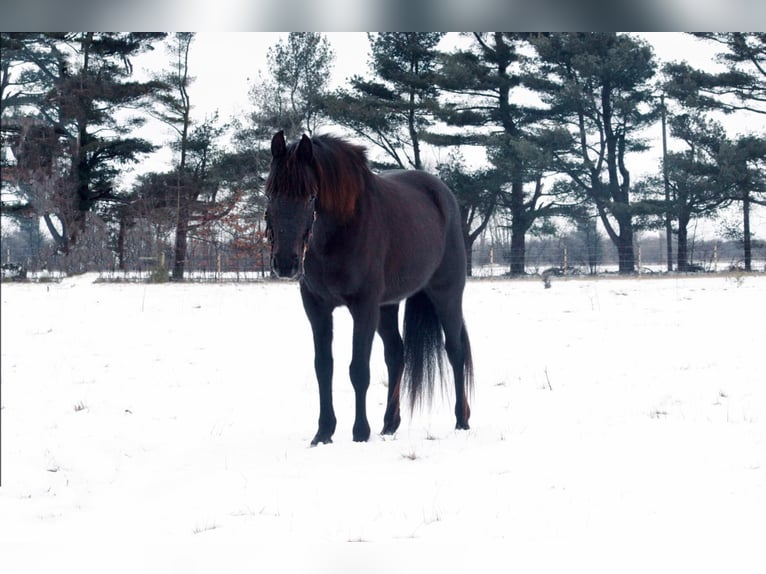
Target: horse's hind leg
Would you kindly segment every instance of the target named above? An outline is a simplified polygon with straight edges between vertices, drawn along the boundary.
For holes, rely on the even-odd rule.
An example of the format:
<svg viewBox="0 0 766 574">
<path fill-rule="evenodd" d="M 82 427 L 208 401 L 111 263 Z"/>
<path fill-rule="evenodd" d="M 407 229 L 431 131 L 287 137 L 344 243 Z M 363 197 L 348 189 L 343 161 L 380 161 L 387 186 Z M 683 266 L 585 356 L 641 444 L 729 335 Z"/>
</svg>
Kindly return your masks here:
<svg viewBox="0 0 766 574">
<path fill-rule="evenodd" d="M 379 320 L 379 306 L 373 301 L 366 300 L 353 303 L 348 306 L 353 319 L 353 334 L 352 357 L 349 373 L 355 393 L 356 414 L 353 429 L 353 441 L 362 442 L 369 440 L 370 430 L 366 412 L 366 397 L 370 380 L 370 358 L 373 340 Z"/>
<path fill-rule="evenodd" d="M 388 397 L 386 411 L 384 417 L 384 425 L 381 434 L 386 435 L 393 435 L 401 423 L 400 410 L 400 390 L 403 367 L 403 343 L 398 324 L 398 303 L 381 307 L 378 331 L 384 345 L 385 360 L 388 372 Z"/>
<path fill-rule="evenodd" d="M 433 303 L 443 327 L 445 339 L 445 349 L 454 374 L 456 429 L 469 430 L 470 409 L 467 396 L 471 373 L 471 356 L 469 342 L 462 315 L 462 288 L 456 291 L 450 290 L 445 293 L 429 290 L 428 294 Z"/>
<path fill-rule="evenodd" d="M 467 331 L 461 319 L 460 334 L 445 338 L 445 342 L 447 353 L 455 374 L 456 401 L 455 405 L 456 429 L 469 430 L 470 407 L 468 402 L 467 393 L 470 377 L 473 375 L 469 372 L 470 366 L 470 349 Z"/>
</svg>

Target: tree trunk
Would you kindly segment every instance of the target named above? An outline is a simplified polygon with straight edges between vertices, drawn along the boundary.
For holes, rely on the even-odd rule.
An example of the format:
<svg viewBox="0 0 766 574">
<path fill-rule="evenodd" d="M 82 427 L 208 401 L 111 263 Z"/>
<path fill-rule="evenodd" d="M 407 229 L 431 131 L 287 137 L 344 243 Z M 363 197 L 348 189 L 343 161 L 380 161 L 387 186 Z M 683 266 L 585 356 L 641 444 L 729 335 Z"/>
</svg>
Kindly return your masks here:
<svg viewBox="0 0 766 574">
<path fill-rule="evenodd" d="M 468 235 L 464 235 L 464 240 L 466 255 L 466 275 L 470 278 L 472 275 L 472 264 L 473 258 L 472 245 L 474 240 Z"/>
<path fill-rule="evenodd" d="M 677 270 L 680 272 L 687 272 L 689 268 L 688 251 L 688 229 L 689 217 L 685 214 L 679 212 L 678 223 L 678 234 L 677 257 Z"/>
<path fill-rule="evenodd" d="M 188 202 L 184 197 L 179 204 L 174 251 L 174 257 L 172 275 L 172 281 L 183 281 L 186 261 L 189 224 L 189 207 Z"/>
<path fill-rule="evenodd" d="M 600 218 L 608 236 L 617 250 L 618 254 L 618 270 L 620 274 L 631 274 L 635 272 L 635 258 L 633 246 L 633 233 L 632 220 L 627 209 L 622 209 L 623 213 L 621 217 L 617 217 L 617 228 L 610 222 L 605 209 L 601 205 L 597 205 Z"/>
<path fill-rule="evenodd" d="M 631 274 L 635 272 L 635 258 L 633 244 L 633 233 L 632 224 L 629 223 L 620 225 L 620 231 L 616 243 L 618 254 L 618 270 L 620 274 Z"/>
<path fill-rule="evenodd" d="M 520 276 L 525 274 L 525 241 L 526 229 L 522 224 L 512 224 L 511 237 L 510 270 L 511 276 Z"/>
<path fill-rule="evenodd" d="M 686 226 L 679 223 L 677 253 L 677 270 L 680 272 L 687 272 L 689 263 L 688 258 L 688 232 Z"/>
<path fill-rule="evenodd" d="M 62 221 L 62 233 L 59 233 L 49 213 L 45 213 L 43 216 L 44 221 L 51 236 L 54 240 L 58 251 L 65 255 L 69 255 L 70 247 L 67 230 L 65 222 Z"/>
<path fill-rule="evenodd" d="M 119 270 L 124 272 L 126 269 L 125 244 L 127 231 L 127 226 L 124 215 L 119 218 L 118 242 L 117 246 L 118 266 Z"/>
<path fill-rule="evenodd" d="M 750 218 L 750 198 L 749 193 L 746 193 L 743 198 L 743 236 L 744 258 L 745 271 L 752 271 L 752 252 L 751 241 Z"/>
<path fill-rule="evenodd" d="M 512 177 L 510 205 L 511 221 L 511 241 L 510 274 L 513 276 L 520 276 L 525 274 L 525 237 L 530 225 L 525 211 L 524 200 L 524 183 L 521 177 L 522 170 L 521 163 L 515 158 L 513 163 L 515 167 Z"/>
<path fill-rule="evenodd" d="M 673 270 L 672 237 L 671 205 L 670 201 L 671 197 L 667 163 L 667 141 L 666 118 L 666 111 L 664 99 L 664 92 L 661 95 L 661 114 L 662 136 L 662 161 L 663 177 L 665 200 L 665 211 L 664 218 L 665 222 L 667 271 L 671 272 Z"/>
</svg>

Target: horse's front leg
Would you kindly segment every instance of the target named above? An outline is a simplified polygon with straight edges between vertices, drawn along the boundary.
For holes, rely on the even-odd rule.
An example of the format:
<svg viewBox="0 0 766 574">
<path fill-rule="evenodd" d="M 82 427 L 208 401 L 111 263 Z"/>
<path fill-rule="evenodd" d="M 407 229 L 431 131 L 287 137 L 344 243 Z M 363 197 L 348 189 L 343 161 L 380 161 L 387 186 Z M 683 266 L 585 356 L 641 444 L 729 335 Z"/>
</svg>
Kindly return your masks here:
<svg viewBox="0 0 766 574">
<path fill-rule="evenodd" d="M 370 434 L 370 427 L 366 412 L 366 397 L 370 381 L 370 360 L 372 345 L 379 317 L 379 308 L 376 302 L 367 302 L 349 306 L 354 321 L 352 358 L 349 370 L 350 377 L 355 393 L 355 420 L 353 428 L 353 440 L 359 442 L 368 441 Z"/>
<path fill-rule="evenodd" d="M 336 426 L 336 418 L 333 407 L 332 392 L 333 361 L 332 350 L 333 328 L 332 307 L 323 304 L 304 288 L 302 286 L 301 291 L 305 311 L 311 324 L 314 344 L 314 366 L 319 389 L 320 411 L 317 432 L 311 442 L 312 446 L 322 443 L 331 443 Z"/>
</svg>

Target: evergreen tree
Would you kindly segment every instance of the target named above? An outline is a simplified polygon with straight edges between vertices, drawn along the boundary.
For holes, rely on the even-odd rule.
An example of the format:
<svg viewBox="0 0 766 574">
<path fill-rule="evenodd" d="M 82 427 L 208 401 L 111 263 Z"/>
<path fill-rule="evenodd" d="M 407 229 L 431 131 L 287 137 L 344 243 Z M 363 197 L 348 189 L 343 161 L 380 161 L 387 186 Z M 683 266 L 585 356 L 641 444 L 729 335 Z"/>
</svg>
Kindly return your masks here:
<svg viewBox="0 0 766 574">
<path fill-rule="evenodd" d="M 511 240 L 510 271 L 513 276 L 525 273 L 525 250 L 526 236 L 536 219 L 552 213 L 553 201 L 543 201 L 543 177 L 551 161 L 545 159 L 556 146 L 555 129 L 544 133 L 538 131 L 541 109 L 525 103 L 516 91 L 530 81 L 523 68 L 527 58 L 522 54 L 524 45 L 531 37 L 527 34 L 504 33 L 482 34 L 476 33 L 471 36 L 473 43 L 470 48 L 445 55 L 439 78 L 439 86 L 451 96 L 438 115 L 449 125 L 459 129 L 458 133 L 430 135 L 429 141 L 438 145 L 474 145 L 486 148 L 493 173 L 490 179 L 495 185 L 493 192 L 498 198 L 494 205 L 505 207 L 511 215 Z"/>
<path fill-rule="evenodd" d="M 563 33 L 534 37 L 532 41 L 540 57 L 540 70 L 529 85 L 540 93 L 542 99 L 550 108 L 550 117 L 553 122 L 567 126 L 570 132 L 569 146 L 554 153 L 555 165 L 573 181 L 580 196 L 595 206 L 605 230 L 617 249 L 620 273 L 632 273 L 635 269 L 633 209 L 631 199 L 631 182 L 627 159 L 628 152 L 646 149 L 636 134 L 654 120 L 655 114 L 649 103 L 653 97 L 648 83 L 655 73 L 655 63 L 651 46 L 627 35 L 608 33 Z"/>
<path fill-rule="evenodd" d="M 424 169 L 421 142 L 424 132 L 433 125 L 433 114 L 437 106 L 436 69 L 438 55 L 437 46 L 444 34 L 436 32 L 413 33 L 381 33 L 368 35 L 371 48 L 370 66 L 371 79 L 356 75 L 350 79 L 350 89 L 341 89 L 324 99 L 324 112 L 338 124 L 350 129 L 355 135 L 373 144 L 385 153 L 389 164 L 401 168 Z"/>
<path fill-rule="evenodd" d="M 192 215 L 192 206 L 201 192 L 198 178 L 194 176 L 188 164 L 188 159 L 192 142 L 190 137 L 192 128 L 191 110 L 192 108 L 189 88 L 193 79 L 190 75 L 189 54 L 194 37 L 194 33 L 177 33 L 167 44 L 171 59 L 171 67 L 159 75 L 157 79 L 167 85 L 166 89 L 156 95 L 158 106 L 156 116 L 175 131 L 176 137 L 171 146 L 179 153 L 174 173 L 169 178 L 175 191 L 175 240 L 172 278 L 177 281 L 183 280 L 187 257 L 189 228 Z M 207 126 L 209 131 L 213 126 Z M 213 142 L 207 142 L 208 146 Z"/>
<path fill-rule="evenodd" d="M 728 114 L 738 112 L 766 114 L 766 33 L 747 33 L 719 32 L 715 33 L 695 33 L 698 38 L 712 43 L 720 48 L 716 59 L 727 68 L 724 72 L 710 72 L 693 68 L 685 62 L 668 64 L 664 69 L 669 78 L 664 89 L 685 107 L 703 111 L 721 111 Z M 759 167 L 763 167 L 762 150 L 763 135 L 741 136 L 728 150 L 727 155 L 729 168 L 727 172 L 732 178 L 735 191 L 731 199 L 742 204 L 742 227 L 740 235 L 744 250 L 745 267 L 749 269 L 751 265 L 752 237 L 750 226 L 750 211 L 753 204 L 764 204 L 763 196 L 755 182 Z"/>
<path fill-rule="evenodd" d="M 155 116 L 173 129 L 175 136 L 170 145 L 177 153 L 174 169 L 168 174 L 155 174 L 153 181 L 144 182 L 143 196 L 144 206 L 155 207 L 172 217 L 174 228 L 173 261 L 171 279 L 175 281 L 183 280 L 187 265 L 190 239 L 192 234 L 209 236 L 215 223 L 230 213 L 240 199 L 241 191 L 236 181 L 231 180 L 231 163 L 219 142 L 229 126 L 220 122 L 217 113 L 200 121 L 192 119 L 192 105 L 189 89 L 193 79 L 190 67 L 190 51 L 194 38 L 194 33 L 176 33 L 167 44 L 172 65 L 156 78 L 167 87 L 156 96 Z"/>
<path fill-rule="evenodd" d="M 667 92 L 686 106 L 704 110 L 718 110 L 726 112 L 746 111 L 766 115 L 766 33 L 747 33 L 717 32 L 715 33 L 694 33 L 696 37 L 714 44 L 720 48 L 716 60 L 727 67 L 726 71 L 718 73 L 696 69 L 685 62 L 673 63 L 666 66 L 665 70 L 670 79 L 666 86 Z"/>
<path fill-rule="evenodd" d="M 280 129 L 285 131 L 285 136 L 290 140 L 306 132 L 311 135 L 317 128 L 321 119 L 319 112 L 323 95 L 327 92 L 334 54 L 327 38 L 319 33 L 300 33 L 294 32 L 270 48 L 268 54 L 269 78 L 260 77 L 251 90 L 251 98 L 256 107 L 252 121 L 254 125 L 266 126 L 268 133 Z"/>
<path fill-rule="evenodd" d="M 730 187 L 729 197 L 734 201 L 742 204 L 742 225 L 741 232 L 736 238 L 742 242 L 743 249 L 744 265 L 746 271 L 752 271 L 752 258 L 753 236 L 751 229 L 751 209 L 753 205 L 766 206 L 766 138 L 748 135 L 739 137 L 721 150 L 721 160 L 724 180 Z"/>
<path fill-rule="evenodd" d="M 671 203 L 668 207 L 677 223 L 677 271 L 687 271 L 690 263 L 688 256 L 688 226 L 692 218 L 709 216 L 729 200 L 727 184 L 722 177 L 721 158 L 720 154 L 722 145 L 726 143 L 726 136 L 722 126 L 716 122 L 708 121 L 699 114 L 682 114 L 670 118 L 670 130 L 672 136 L 683 141 L 687 147 L 684 151 L 667 153 L 667 173 L 671 191 Z"/>
<path fill-rule="evenodd" d="M 132 73 L 131 58 L 153 47 L 153 43 L 164 34 L 130 33 L 61 33 L 63 34 L 3 35 L 3 42 L 13 47 L 11 54 L 24 69 L 19 74 L 20 91 L 11 93 L 8 81 L 3 91 L 3 133 L 12 133 L 10 145 L 16 160 L 15 183 L 31 209 L 43 217 L 61 252 L 68 254 L 86 228 L 86 215 L 105 204 L 122 201 L 115 183 L 122 166 L 155 149 L 148 141 L 130 135 L 142 122 L 142 118 L 119 113 L 143 105 L 158 86 L 153 82 L 137 82 L 129 80 Z M 11 68 L 4 62 L 3 69 L 9 73 Z"/>
</svg>

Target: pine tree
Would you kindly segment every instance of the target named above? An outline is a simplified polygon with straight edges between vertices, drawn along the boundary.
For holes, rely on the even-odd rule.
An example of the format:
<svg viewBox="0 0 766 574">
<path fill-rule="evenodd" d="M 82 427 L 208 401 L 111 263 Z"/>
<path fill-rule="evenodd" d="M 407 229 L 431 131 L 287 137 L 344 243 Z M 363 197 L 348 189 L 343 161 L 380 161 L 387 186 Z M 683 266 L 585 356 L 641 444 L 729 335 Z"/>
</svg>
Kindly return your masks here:
<svg viewBox="0 0 766 574">
<path fill-rule="evenodd" d="M 670 152 L 667 156 L 667 171 L 671 192 L 671 204 L 670 209 L 677 222 L 678 245 L 677 250 L 677 269 L 682 272 L 687 271 L 690 263 L 688 255 L 688 226 L 692 218 L 711 215 L 722 205 L 728 202 L 730 185 L 722 175 L 721 156 L 721 148 L 726 144 L 726 135 L 722 126 L 717 122 L 709 121 L 699 114 L 680 114 L 670 118 L 670 135 L 685 142 L 685 149 L 679 152 Z"/>
<path fill-rule="evenodd" d="M 119 113 L 146 104 L 148 96 L 157 88 L 157 83 L 131 81 L 132 68 L 131 59 L 152 47 L 163 34 L 133 33 L 91 33 L 3 35 L 4 46 L 11 43 L 13 63 L 24 65 L 19 77 L 20 91 L 16 92 L 3 80 L 3 134 L 11 133 L 11 147 L 16 160 L 16 184 L 31 209 L 44 219 L 61 252 L 68 254 L 86 228 L 87 214 L 107 204 L 122 201 L 115 182 L 123 165 L 137 161 L 141 155 L 153 151 L 154 146 L 144 139 L 130 136 L 142 123 L 142 118 Z M 3 63 L 4 75 L 12 68 Z"/>
<path fill-rule="evenodd" d="M 354 76 L 349 81 L 351 89 L 341 89 L 324 100 L 323 111 L 337 123 L 349 129 L 358 137 L 371 143 L 384 152 L 387 160 L 379 163 L 390 167 L 424 169 L 422 153 L 422 141 L 424 134 L 433 124 L 433 115 L 438 105 L 437 99 L 436 74 L 438 55 L 437 47 L 444 34 L 436 32 L 420 33 L 369 33 L 371 52 L 369 65 L 370 77 Z"/>
<path fill-rule="evenodd" d="M 742 242 L 744 266 L 746 271 L 752 271 L 752 258 L 753 236 L 751 228 L 751 210 L 754 205 L 766 206 L 766 158 L 766 138 L 752 135 L 744 135 L 723 146 L 720 154 L 724 181 L 730 187 L 729 198 L 733 201 L 740 203 L 742 207 L 742 225 L 741 232 L 735 237 Z"/>
<path fill-rule="evenodd" d="M 651 46 L 627 35 L 611 33 L 562 33 L 535 37 L 532 41 L 541 60 L 536 82 L 530 84 L 549 107 L 550 122 L 567 127 L 570 133 L 568 146 L 554 153 L 556 168 L 570 178 L 582 198 L 595 206 L 605 230 L 617 249 L 620 273 L 632 273 L 635 269 L 633 213 L 630 172 L 628 168 L 627 153 L 646 149 L 637 134 L 655 120 L 655 112 L 650 105 L 653 96 L 649 83 L 655 72 L 655 63 Z"/>
<path fill-rule="evenodd" d="M 321 101 L 327 89 L 334 58 L 334 54 L 327 38 L 319 33 L 290 33 L 285 40 L 281 40 L 268 50 L 269 77 L 260 76 L 251 91 L 251 98 L 256 107 L 251 121 L 253 125 L 264 126 L 266 132 L 261 137 L 270 136 L 276 130 L 284 130 L 288 140 L 297 137 L 306 132 L 311 135 L 319 126 Z"/>
<path fill-rule="evenodd" d="M 445 134 L 430 134 L 429 141 L 438 145 L 469 145 L 485 147 L 492 168 L 489 180 L 494 182 L 495 205 L 509 211 L 511 218 L 511 238 L 510 271 L 513 276 L 525 273 L 526 235 L 537 219 L 553 213 L 555 205 L 544 197 L 543 177 L 550 166 L 550 153 L 559 145 L 555 130 L 540 131 L 541 110 L 530 103 L 523 102 L 517 91 L 531 81 L 524 68 L 528 58 L 522 52 L 532 35 L 515 33 L 501 33 L 483 34 L 471 34 L 472 47 L 445 55 L 439 76 L 439 85 L 444 92 L 451 95 L 446 104 L 438 113 L 438 117 L 460 131 Z"/>
<path fill-rule="evenodd" d="M 704 110 L 720 110 L 728 113 L 742 111 L 766 115 L 766 33 L 747 33 L 717 32 L 715 33 L 695 33 L 694 36 L 717 46 L 720 50 L 716 59 L 727 68 L 724 72 L 712 72 L 696 69 L 685 62 L 676 62 L 665 66 L 665 72 L 670 77 L 665 87 L 669 94 L 688 107 Z"/>
<path fill-rule="evenodd" d="M 747 33 L 717 32 L 713 33 L 694 33 L 697 37 L 715 45 L 720 49 L 716 59 L 727 68 L 724 72 L 710 72 L 693 68 L 685 62 L 668 64 L 664 70 L 668 77 L 665 87 L 668 93 L 685 107 L 701 111 L 720 111 L 728 114 L 744 112 L 761 115 L 766 114 L 766 33 Z M 756 185 L 754 176 L 763 165 L 762 146 L 762 136 L 744 136 L 731 146 L 728 155 L 730 168 L 727 172 L 734 177 L 734 192 L 731 199 L 742 204 L 742 226 L 740 234 L 744 250 L 745 267 L 749 270 L 751 265 L 752 235 L 750 227 L 750 211 L 753 204 L 766 205 L 760 188 Z"/>
</svg>

